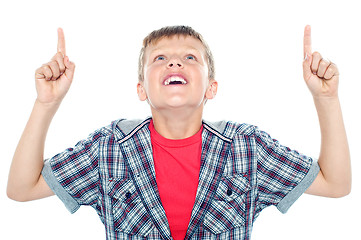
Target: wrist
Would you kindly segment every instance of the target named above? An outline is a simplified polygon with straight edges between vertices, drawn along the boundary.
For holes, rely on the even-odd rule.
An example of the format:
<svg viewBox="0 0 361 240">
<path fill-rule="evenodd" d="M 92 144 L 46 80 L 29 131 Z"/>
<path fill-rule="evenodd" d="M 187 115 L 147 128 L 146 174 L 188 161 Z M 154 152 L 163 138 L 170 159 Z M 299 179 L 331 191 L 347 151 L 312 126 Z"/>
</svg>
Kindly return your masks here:
<svg viewBox="0 0 361 240">
<path fill-rule="evenodd" d="M 51 118 L 54 116 L 57 111 L 59 107 L 61 102 L 44 103 L 44 102 L 39 101 L 39 99 L 36 99 L 34 105 L 34 110 L 40 114 L 46 116 L 51 116 Z"/>
<path fill-rule="evenodd" d="M 338 96 L 330 97 L 315 97 L 314 95 L 313 99 L 316 106 L 319 105 L 324 106 L 322 105 L 326 105 L 339 104 L 339 98 Z"/>
<path fill-rule="evenodd" d="M 316 109 L 320 122 L 320 124 L 324 122 L 324 120 L 329 119 L 326 121 L 335 120 L 341 118 L 342 120 L 342 116 L 341 105 L 338 97 L 335 97 L 331 98 L 314 98 L 314 102 Z"/>
<path fill-rule="evenodd" d="M 60 106 L 61 102 L 62 101 L 56 102 L 44 102 L 40 100 L 37 98 L 35 101 L 35 105 L 36 105 L 46 110 L 52 110 L 56 109 Z"/>
</svg>

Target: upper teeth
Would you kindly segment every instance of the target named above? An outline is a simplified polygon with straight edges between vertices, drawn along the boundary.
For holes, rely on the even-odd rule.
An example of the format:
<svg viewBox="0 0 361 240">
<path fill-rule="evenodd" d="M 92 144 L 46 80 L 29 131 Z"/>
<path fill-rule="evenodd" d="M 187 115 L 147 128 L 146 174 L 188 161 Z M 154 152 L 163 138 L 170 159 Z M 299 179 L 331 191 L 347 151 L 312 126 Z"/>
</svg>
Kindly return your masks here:
<svg viewBox="0 0 361 240">
<path fill-rule="evenodd" d="M 172 82 L 176 82 L 177 81 L 182 82 L 180 83 L 185 84 L 187 83 L 183 78 L 176 76 L 172 76 L 174 77 L 171 77 L 166 80 L 165 80 L 164 84 L 167 85 L 168 85 Z"/>
</svg>

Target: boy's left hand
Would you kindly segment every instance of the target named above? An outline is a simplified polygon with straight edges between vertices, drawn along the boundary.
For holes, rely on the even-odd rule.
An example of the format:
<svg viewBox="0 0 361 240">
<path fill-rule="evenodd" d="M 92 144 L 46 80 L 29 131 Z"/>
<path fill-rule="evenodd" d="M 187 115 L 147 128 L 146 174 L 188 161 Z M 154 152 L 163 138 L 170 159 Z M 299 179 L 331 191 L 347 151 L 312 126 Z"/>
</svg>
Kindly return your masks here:
<svg viewBox="0 0 361 240">
<path fill-rule="evenodd" d="M 304 52 L 303 71 L 303 75 L 304 79 L 314 98 L 338 98 L 338 91 L 339 74 L 337 66 L 333 63 L 326 59 L 323 59 L 320 53 L 316 52 L 312 53 L 311 42 L 311 26 L 307 25 L 304 32 Z"/>
</svg>

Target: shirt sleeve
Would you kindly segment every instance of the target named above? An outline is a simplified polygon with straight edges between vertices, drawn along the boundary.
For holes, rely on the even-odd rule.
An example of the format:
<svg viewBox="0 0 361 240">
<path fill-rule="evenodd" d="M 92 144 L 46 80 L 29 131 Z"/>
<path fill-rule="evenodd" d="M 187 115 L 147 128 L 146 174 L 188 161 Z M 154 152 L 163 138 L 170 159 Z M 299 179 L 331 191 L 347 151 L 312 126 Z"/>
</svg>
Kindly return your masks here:
<svg viewBox="0 0 361 240">
<path fill-rule="evenodd" d="M 258 203 L 258 211 L 270 205 L 275 205 L 281 213 L 286 213 L 291 206 L 307 189 L 312 183 L 316 177 L 319 171 L 318 163 L 315 160 L 287 147 L 280 145 L 278 141 L 271 138 L 271 136 L 265 132 L 256 129 L 257 159 L 258 157 L 257 168 Z"/>
<path fill-rule="evenodd" d="M 100 182 L 99 177 L 98 159 L 99 155 L 99 142 L 107 130 L 105 128 L 96 131 L 86 139 L 78 142 L 74 148 L 69 148 L 49 159 L 45 160 L 42 174 L 45 180 L 54 193 L 59 197 L 71 213 L 73 213 L 77 211 L 81 205 L 89 205 L 96 208 L 99 201 Z"/>
</svg>

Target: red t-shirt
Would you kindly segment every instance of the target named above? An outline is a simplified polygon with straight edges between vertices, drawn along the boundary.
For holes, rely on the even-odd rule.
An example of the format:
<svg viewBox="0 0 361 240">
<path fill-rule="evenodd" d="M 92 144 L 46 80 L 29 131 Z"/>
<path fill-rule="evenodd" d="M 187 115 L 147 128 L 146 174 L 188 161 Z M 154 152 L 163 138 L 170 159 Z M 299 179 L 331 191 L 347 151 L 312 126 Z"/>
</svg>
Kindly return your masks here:
<svg viewBox="0 0 361 240">
<path fill-rule="evenodd" d="M 189 223 L 198 185 L 200 166 L 202 140 L 201 135 L 203 127 L 194 135 L 188 138 L 178 140 L 166 139 L 154 130 L 153 120 L 149 126 L 151 134 L 151 139 L 156 176 L 156 180 L 158 187 L 160 196 L 169 224 L 171 233 L 174 240 L 184 239 Z"/>
</svg>

